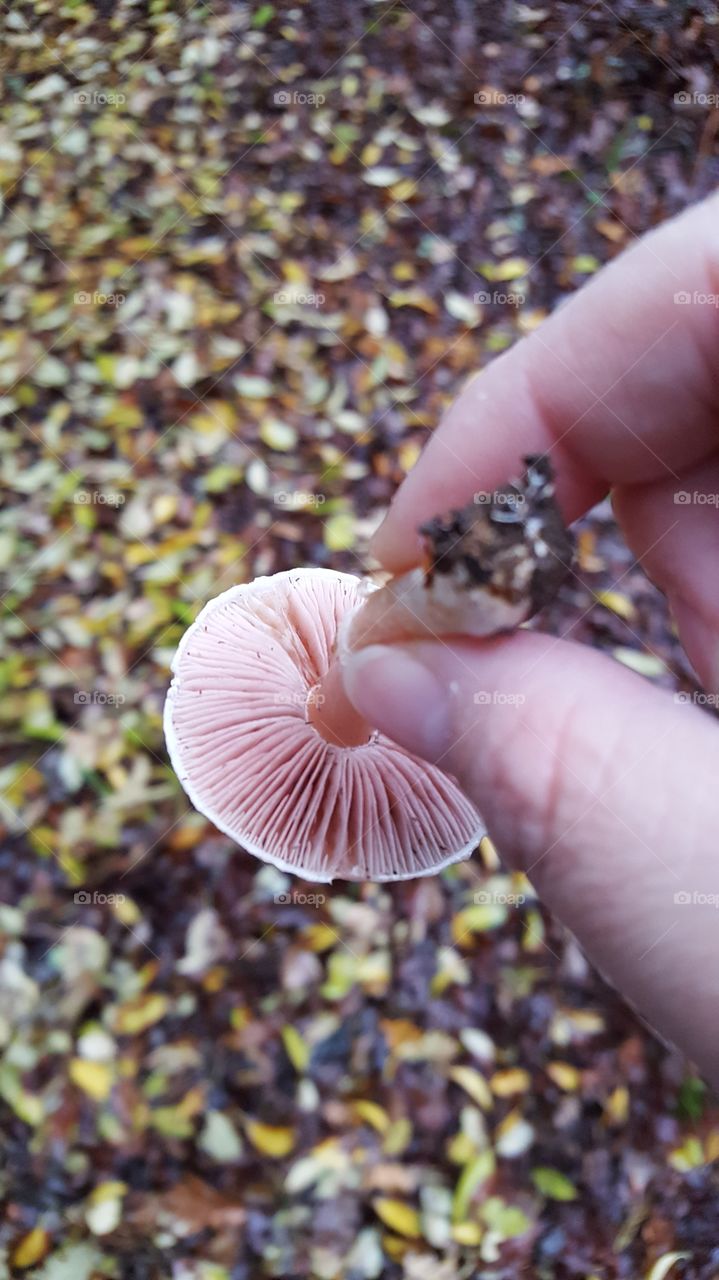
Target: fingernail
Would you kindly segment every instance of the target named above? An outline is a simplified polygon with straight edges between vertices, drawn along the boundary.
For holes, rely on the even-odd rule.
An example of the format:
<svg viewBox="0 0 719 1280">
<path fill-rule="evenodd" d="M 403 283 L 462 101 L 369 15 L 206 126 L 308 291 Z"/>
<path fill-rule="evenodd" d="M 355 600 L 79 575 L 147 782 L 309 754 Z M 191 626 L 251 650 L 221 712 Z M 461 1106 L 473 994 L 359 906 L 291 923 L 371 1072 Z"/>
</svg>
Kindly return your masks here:
<svg viewBox="0 0 719 1280">
<path fill-rule="evenodd" d="M 350 654 L 343 665 L 343 680 L 348 697 L 369 723 L 416 755 L 434 762 L 446 751 L 450 740 L 450 718 L 447 692 L 433 672 L 399 646 L 372 645 Z"/>
</svg>

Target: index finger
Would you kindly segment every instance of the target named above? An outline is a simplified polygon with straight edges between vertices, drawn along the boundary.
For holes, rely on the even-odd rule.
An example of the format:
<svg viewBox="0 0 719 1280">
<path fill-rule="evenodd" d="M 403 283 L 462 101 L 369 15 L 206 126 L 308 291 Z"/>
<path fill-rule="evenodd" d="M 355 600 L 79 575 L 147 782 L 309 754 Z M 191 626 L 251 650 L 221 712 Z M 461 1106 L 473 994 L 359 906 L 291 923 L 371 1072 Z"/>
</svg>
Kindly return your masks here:
<svg viewBox="0 0 719 1280">
<path fill-rule="evenodd" d="M 522 455 L 550 453 L 556 472 L 559 499 L 567 520 L 576 519 L 615 484 L 646 483 L 673 476 L 678 482 L 682 472 L 716 451 L 719 444 L 719 369 L 716 362 L 719 308 L 710 301 L 719 298 L 719 193 L 651 232 L 602 271 L 538 329 L 466 384 L 397 494 L 385 521 L 374 537 L 371 551 L 383 565 L 395 573 L 417 563 L 421 552 L 416 528 L 424 519 L 468 502 L 477 490 L 490 490 L 522 472 Z"/>
</svg>

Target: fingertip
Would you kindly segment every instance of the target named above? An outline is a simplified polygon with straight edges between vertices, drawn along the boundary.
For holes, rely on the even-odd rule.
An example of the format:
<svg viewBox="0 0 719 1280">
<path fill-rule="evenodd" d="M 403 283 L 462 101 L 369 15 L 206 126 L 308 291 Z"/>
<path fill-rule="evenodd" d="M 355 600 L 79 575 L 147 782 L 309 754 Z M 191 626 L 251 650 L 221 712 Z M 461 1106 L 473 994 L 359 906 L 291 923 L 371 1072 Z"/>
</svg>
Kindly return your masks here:
<svg viewBox="0 0 719 1280">
<path fill-rule="evenodd" d="M 447 750 L 451 736 L 450 711 L 446 690 L 436 673 L 403 646 L 371 645 L 348 654 L 343 664 L 343 683 L 349 699 L 368 723 L 416 755 L 433 762 Z"/>
</svg>

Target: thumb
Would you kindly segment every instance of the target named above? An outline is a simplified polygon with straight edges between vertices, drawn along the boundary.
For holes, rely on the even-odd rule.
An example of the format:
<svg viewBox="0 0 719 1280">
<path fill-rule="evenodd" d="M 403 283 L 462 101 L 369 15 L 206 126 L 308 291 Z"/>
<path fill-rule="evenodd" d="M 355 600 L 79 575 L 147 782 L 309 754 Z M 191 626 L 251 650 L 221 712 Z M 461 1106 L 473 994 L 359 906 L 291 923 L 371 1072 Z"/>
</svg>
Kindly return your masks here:
<svg viewBox="0 0 719 1280">
<path fill-rule="evenodd" d="M 719 999 L 714 976 L 719 958 L 719 863 L 716 833 L 719 823 L 719 728 L 705 713 L 647 682 L 602 655 L 571 643 L 523 630 L 510 637 L 481 643 L 463 639 L 368 647 L 350 654 L 344 670 L 345 691 L 366 720 L 405 747 L 454 775 L 478 807 L 501 854 L 529 875 L 538 892 L 580 939 L 597 965 L 663 1033 L 681 1045 L 715 1081 L 719 1079 Z"/>
</svg>

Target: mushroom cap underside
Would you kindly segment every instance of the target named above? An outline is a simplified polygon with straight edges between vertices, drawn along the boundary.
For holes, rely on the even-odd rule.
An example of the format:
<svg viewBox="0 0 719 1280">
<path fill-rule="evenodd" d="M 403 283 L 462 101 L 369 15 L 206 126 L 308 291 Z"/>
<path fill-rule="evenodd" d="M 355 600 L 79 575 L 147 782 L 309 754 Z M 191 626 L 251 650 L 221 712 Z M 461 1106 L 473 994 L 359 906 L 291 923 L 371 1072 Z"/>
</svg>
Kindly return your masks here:
<svg viewBox="0 0 719 1280">
<path fill-rule="evenodd" d="M 470 855 L 485 832 L 478 812 L 449 775 L 417 758 L 377 731 L 369 731 L 366 743 L 340 747 L 322 737 L 308 717 L 308 707 L 331 663 L 339 622 L 363 600 L 359 578 L 328 569 L 295 569 L 235 586 L 209 602 L 183 637 L 173 662 L 173 679 L 166 702 L 163 722 L 172 765 L 195 807 L 240 845 L 263 860 L 309 880 L 330 882 L 333 878 L 388 881 L 427 875 Z"/>
</svg>

